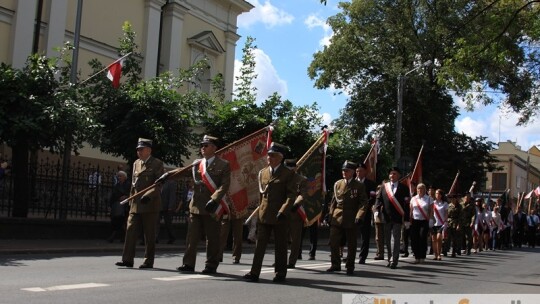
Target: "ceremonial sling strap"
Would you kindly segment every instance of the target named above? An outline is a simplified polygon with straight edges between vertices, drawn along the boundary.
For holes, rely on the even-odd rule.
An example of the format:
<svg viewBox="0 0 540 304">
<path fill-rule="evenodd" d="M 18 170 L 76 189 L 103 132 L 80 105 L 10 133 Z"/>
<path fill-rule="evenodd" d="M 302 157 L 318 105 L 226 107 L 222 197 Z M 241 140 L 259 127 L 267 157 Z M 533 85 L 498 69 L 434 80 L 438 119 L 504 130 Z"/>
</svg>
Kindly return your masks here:
<svg viewBox="0 0 540 304">
<path fill-rule="evenodd" d="M 433 206 L 434 212 L 439 222 L 444 223 L 446 222 L 442 219 L 442 217 L 437 208 L 435 204 Z"/>
<path fill-rule="evenodd" d="M 386 183 L 385 186 L 385 190 L 389 200 L 394 207 L 397 211 L 403 218 L 404 215 L 404 211 L 402 207 L 397 200 L 394 195 L 390 187 L 390 183 Z"/>
<path fill-rule="evenodd" d="M 420 198 L 416 197 L 414 199 L 417 207 L 424 218 L 425 220 L 429 220 L 426 214 L 423 209 L 419 203 L 419 199 Z"/>
<path fill-rule="evenodd" d="M 211 193 L 213 193 L 216 191 L 217 187 L 214 181 L 213 181 L 211 177 L 206 170 L 206 159 L 203 159 L 199 164 L 199 170 L 201 174 L 202 181 Z M 220 207 L 214 212 L 218 215 L 226 214 L 230 213 L 229 208 L 224 198 L 222 198 L 219 203 Z"/>
</svg>

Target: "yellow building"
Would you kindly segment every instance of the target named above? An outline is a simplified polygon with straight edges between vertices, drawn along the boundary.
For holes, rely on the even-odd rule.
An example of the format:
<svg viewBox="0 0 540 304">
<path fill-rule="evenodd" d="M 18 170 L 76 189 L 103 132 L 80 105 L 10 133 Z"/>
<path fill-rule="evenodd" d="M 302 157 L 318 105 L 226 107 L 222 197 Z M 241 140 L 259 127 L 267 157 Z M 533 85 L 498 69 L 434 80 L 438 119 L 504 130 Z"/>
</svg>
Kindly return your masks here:
<svg viewBox="0 0 540 304">
<path fill-rule="evenodd" d="M 204 57 L 209 58 L 210 69 L 203 79 L 210 79 L 219 73 L 223 74 L 225 85 L 225 96 L 232 96 L 236 42 L 240 37 L 237 33 L 237 17 L 241 14 L 249 11 L 254 7 L 245 0 L 95 0 L 87 1 L 65 0 L 0 0 L 0 45 L 0 61 L 11 65 L 16 68 L 24 67 L 26 58 L 35 50 L 50 57 L 57 55 L 54 49 L 62 45 L 66 41 L 73 41 L 74 37 L 78 3 L 82 4 L 78 66 L 82 80 L 89 76 L 90 70 L 88 64 L 89 59 L 97 58 L 105 65 L 117 59 L 118 38 L 122 36 L 122 26 L 125 21 L 130 22 L 137 35 L 136 42 L 142 55 L 143 79 L 149 79 L 164 71 L 176 72 L 180 68 L 187 68 Z M 81 154 L 89 157 L 108 158 L 98 152 L 82 149 Z M 210 83 L 202 83 L 201 88 L 206 91 L 210 91 Z M 35 24 L 39 24 L 37 32 Z"/>
<path fill-rule="evenodd" d="M 500 171 L 486 172 L 487 179 L 486 186 L 489 190 L 490 186 L 495 198 L 501 195 L 506 189 L 510 189 L 510 197 L 516 199 L 519 193 L 528 193 L 540 185 L 540 150 L 535 146 L 531 147 L 528 151 L 524 151 L 512 141 L 500 142 L 498 149 L 492 151 L 489 153 L 497 158 L 497 166 L 503 167 Z"/>
</svg>

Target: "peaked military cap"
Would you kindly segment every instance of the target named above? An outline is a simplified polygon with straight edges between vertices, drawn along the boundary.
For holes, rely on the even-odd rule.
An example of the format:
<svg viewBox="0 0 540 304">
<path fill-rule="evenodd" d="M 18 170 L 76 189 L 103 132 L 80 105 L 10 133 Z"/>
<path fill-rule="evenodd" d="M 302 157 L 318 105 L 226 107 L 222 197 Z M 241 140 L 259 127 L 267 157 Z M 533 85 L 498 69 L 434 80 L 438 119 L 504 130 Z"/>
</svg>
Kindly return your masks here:
<svg viewBox="0 0 540 304">
<path fill-rule="evenodd" d="M 285 155 L 289 149 L 288 147 L 278 143 L 274 142 L 273 141 L 268 151 L 268 154 L 276 153 L 280 153 L 281 155 Z"/>
<path fill-rule="evenodd" d="M 212 144 L 216 146 L 217 146 L 218 138 L 208 135 L 204 135 L 204 136 L 200 144 Z"/>
<path fill-rule="evenodd" d="M 139 138 L 138 141 L 138 143 L 136 149 L 143 148 L 143 147 L 147 147 L 152 148 L 152 140 L 143 138 Z"/>
<path fill-rule="evenodd" d="M 343 164 L 342 166 L 342 170 L 348 169 L 355 170 L 358 166 L 359 165 L 351 161 L 346 160 Z"/>
</svg>

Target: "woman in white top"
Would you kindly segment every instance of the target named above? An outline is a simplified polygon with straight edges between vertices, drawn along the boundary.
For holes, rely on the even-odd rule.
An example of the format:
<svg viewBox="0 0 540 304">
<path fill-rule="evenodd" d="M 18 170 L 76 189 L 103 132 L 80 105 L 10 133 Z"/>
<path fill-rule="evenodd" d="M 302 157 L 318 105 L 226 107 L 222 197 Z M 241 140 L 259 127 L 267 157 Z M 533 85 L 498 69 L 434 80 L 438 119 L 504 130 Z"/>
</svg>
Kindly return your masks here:
<svg viewBox="0 0 540 304">
<path fill-rule="evenodd" d="M 500 248 L 500 237 L 499 232 L 502 231 L 503 224 L 500 213 L 499 212 L 499 206 L 495 206 L 492 212 L 491 213 L 492 241 L 492 250 L 497 250 L 495 249 Z"/>
<path fill-rule="evenodd" d="M 417 195 L 412 198 L 410 202 L 410 212 L 411 226 L 410 230 L 411 246 L 416 259 L 414 263 L 415 264 L 423 263 L 426 257 L 427 247 L 427 241 L 429 226 L 429 221 L 433 216 L 433 199 L 426 194 L 427 190 L 425 184 L 421 183 L 417 185 Z"/>
<path fill-rule="evenodd" d="M 483 199 L 479 197 L 475 199 L 475 216 L 473 230 L 473 253 L 477 253 L 482 251 L 483 245 L 483 231 L 485 230 L 485 226 L 483 204 Z"/>
<path fill-rule="evenodd" d="M 434 224 L 432 228 L 432 245 L 434 257 L 433 260 L 442 260 L 441 254 L 442 248 L 442 242 L 447 229 L 448 209 L 448 203 L 444 199 L 444 193 L 442 189 L 437 189 L 435 192 L 435 200 L 433 206 L 433 220 Z"/>
</svg>

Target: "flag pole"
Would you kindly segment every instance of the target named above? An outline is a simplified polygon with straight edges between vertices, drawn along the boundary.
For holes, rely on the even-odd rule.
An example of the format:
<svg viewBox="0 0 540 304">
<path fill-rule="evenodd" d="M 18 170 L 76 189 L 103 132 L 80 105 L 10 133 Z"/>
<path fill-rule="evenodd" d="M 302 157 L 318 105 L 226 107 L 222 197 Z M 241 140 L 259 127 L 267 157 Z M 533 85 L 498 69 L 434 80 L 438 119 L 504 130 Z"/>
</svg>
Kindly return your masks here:
<svg viewBox="0 0 540 304">
<path fill-rule="evenodd" d="M 458 178 L 460 174 L 460 171 L 458 170 L 454 180 L 448 193 L 448 195 L 452 194 L 456 187 Z"/>
<path fill-rule="evenodd" d="M 219 155 L 225 153 L 227 150 L 241 142 L 245 141 L 254 137 L 267 130 L 272 125 L 269 125 L 244 137 L 243 138 L 232 143 L 216 151 L 216 154 Z M 167 179 L 172 178 L 181 174 L 191 169 L 195 165 L 199 164 L 199 162 L 195 162 L 190 165 L 172 170 L 168 172 Z M 123 200 L 120 204 L 126 204 L 130 200 L 134 199 L 143 195 L 150 190 L 156 187 L 158 184 L 153 184 Z"/>
<path fill-rule="evenodd" d="M 120 61 L 124 59 L 133 53 L 134 52 L 130 52 L 128 53 L 114 61 L 110 64 L 104 68 L 90 76 L 90 77 L 80 82 L 79 84 L 83 84 L 91 79 L 92 79 L 99 74 L 108 69 L 113 65 Z"/>
</svg>

